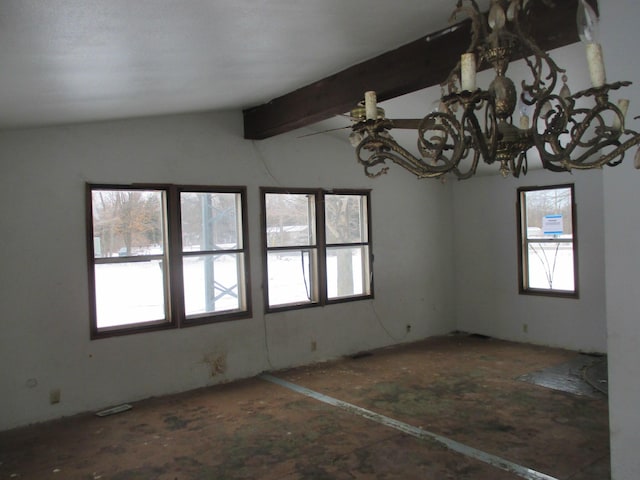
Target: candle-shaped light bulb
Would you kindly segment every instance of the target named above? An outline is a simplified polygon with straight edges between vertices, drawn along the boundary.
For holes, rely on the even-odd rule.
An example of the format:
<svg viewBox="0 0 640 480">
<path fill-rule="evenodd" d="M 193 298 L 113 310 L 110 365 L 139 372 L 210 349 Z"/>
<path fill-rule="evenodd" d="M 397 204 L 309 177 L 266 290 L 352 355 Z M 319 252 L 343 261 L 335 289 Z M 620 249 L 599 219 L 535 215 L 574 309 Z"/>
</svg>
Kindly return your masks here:
<svg viewBox="0 0 640 480">
<path fill-rule="evenodd" d="M 361 132 L 353 131 L 349 136 L 349 140 L 351 144 L 354 148 L 358 146 L 358 145 L 364 138 L 363 134 Z"/>
<path fill-rule="evenodd" d="M 589 70 L 592 86 L 598 88 L 603 86 L 606 82 L 606 76 L 602 49 L 600 43 L 588 43 L 586 46 L 586 51 Z"/>
<path fill-rule="evenodd" d="M 593 8 L 588 4 L 586 0 L 579 0 L 577 12 L 577 23 L 578 33 L 581 40 L 584 44 L 593 43 L 600 43 L 599 34 L 599 19 Z"/>
<path fill-rule="evenodd" d="M 517 0 L 512 0 L 507 10 L 507 12 L 506 17 L 508 21 L 512 22 L 515 20 L 517 12 L 519 8 L 519 1 Z"/>
<path fill-rule="evenodd" d="M 434 144 L 439 144 L 444 142 L 445 134 L 441 127 L 442 123 L 442 118 L 439 116 L 435 116 L 433 126 L 430 130 L 432 134 L 430 138 L 430 142 Z M 432 113 L 438 113 L 447 115 L 451 115 L 451 112 L 447 104 L 441 98 L 433 102 L 432 107 L 433 105 Z M 442 96 L 444 96 L 444 89 L 442 89 Z"/>
<path fill-rule="evenodd" d="M 442 100 L 442 97 L 435 100 L 431 103 L 431 107 L 430 111 L 433 113 L 444 113 L 449 114 L 450 112 L 449 108 L 446 103 Z M 444 92 L 442 92 L 442 96 L 444 96 Z"/>
<path fill-rule="evenodd" d="M 504 10 L 498 1 L 493 1 L 489 12 L 488 21 L 489 27 L 493 30 L 497 30 L 503 28 L 506 22 L 506 16 Z"/>
<path fill-rule="evenodd" d="M 617 105 L 622 115 L 623 120 L 626 116 L 630 101 L 627 99 L 620 99 Z M 618 115 L 615 115 L 613 123 L 613 128 L 616 130 L 620 130 L 623 123 Z"/>
<path fill-rule="evenodd" d="M 476 59 L 474 53 L 464 53 L 461 57 L 461 87 L 463 91 L 476 91 Z"/>
<path fill-rule="evenodd" d="M 373 120 L 377 119 L 377 97 L 375 91 L 366 91 L 365 94 L 365 110 L 366 120 Z"/>
<path fill-rule="evenodd" d="M 524 100 L 531 101 L 531 95 L 525 92 L 519 97 L 518 104 L 518 109 L 520 113 L 520 130 L 528 130 L 530 127 L 530 114 L 532 109 L 531 105 L 527 104 Z"/>
<path fill-rule="evenodd" d="M 439 98 L 437 99 L 435 99 L 430 105 L 430 111 L 433 112 L 438 112 L 441 103 L 441 99 Z"/>
<path fill-rule="evenodd" d="M 599 40 L 599 23 L 598 18 L 593 8 L 588 4 L 586 0 L 579 0 L 577 15 L 577 25 L 580 38 L 585 44 L 588 64 L 592 86 L 598 88 L 603 86 L 606 82 L 606 78 L 602 50 Z"/>
</svg>

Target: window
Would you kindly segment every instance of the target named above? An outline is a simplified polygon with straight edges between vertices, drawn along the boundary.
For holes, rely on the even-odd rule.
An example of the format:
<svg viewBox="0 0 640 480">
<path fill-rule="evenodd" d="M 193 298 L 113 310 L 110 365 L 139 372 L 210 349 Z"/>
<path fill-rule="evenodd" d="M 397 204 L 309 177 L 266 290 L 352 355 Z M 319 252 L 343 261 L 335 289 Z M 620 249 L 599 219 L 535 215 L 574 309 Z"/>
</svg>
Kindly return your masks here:
<svg viewBox="0 0 640 480">
<path fill-rule="evenodd" d="M 223 312 L 234 312 L 246 310 L 245 267 L 246 263 L 243 239 L 242 210 L 242 195 L 236 192 L 206 192 L 180 191 L 182 247 L 182 268 L 185 315 L 187 320 L 200 318 Z"/>
<path fill-rule="evenodd" d="M 266 189 L 262 188 L 264 245 L 265 299 L 267 311 L 304 307 L 372 297 L 369 204 L 369 192 L 355 191 L 339 191 Z"/>
<path fill-rule="evenodd" d="M 518 189 L 520 277 L 520 292 L 524 293 L 578 297 L 578 291 L 576 224 L 574 194 L 574 186 L 570 184 L 544 187 L 528 187 Z"/>
<path fill-rule="evenodd" d="M 326 263 L 327 273 L 327 296 L 329 300 L 366 295 L 370 294 L 370 259 L 368 224 L 368 196 L 360 194 L 324 194 L 325 204 Z"/>
<path fill-rule="evenodd" d="M 88 185 L 88 242 L 92 338 L 183 326 L 250 316 L 250 304 L 248 292 L 248 253 L 245 247 L 245 189 L 240 187 L 226 188 L 162 186 L 143 187 Z"/>
</svg>

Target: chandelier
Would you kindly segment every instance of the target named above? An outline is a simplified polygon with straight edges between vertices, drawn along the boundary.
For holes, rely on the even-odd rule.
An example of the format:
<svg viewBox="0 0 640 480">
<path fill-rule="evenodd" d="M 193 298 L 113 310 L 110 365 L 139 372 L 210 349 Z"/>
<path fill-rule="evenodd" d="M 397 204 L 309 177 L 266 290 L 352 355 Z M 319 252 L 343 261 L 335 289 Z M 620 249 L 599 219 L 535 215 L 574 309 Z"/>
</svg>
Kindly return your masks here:
<svg viewBox="0 0 640 480">
<path fill-rule="evenodd" d="M 578 0 L 577 22 L 579 36 L 585 44 L 592 88 L 572 94 L 568 88 L 566 72 L 555 63 L 548 53 L 540 49 L 525 29 L 533 0 L 492 0 L 488 15 L 481 12 L 475 0 L 459 0 L 450 21 L 464 14 L 471 19 L 471 44 L 442 85 L 442 95 L 435 110 L 419 121 L 385 119 L 383 108 L 377 107 L 376 92 L 365 92 L 365 99 L 351 113 L 353 123 L 350 138 L 356 149 L 356 156 L 368 177 L 376 177 L 388 171 L 385 161 L 390 160 L 421 178 L 435 178 L 450 173 L 463 180 L 474 175 L 480 162 L 498 165 L 502 176 L 526 174 L 528 167 L 527 152 L 537 152 L 543 168 L 556 172 L 616 166 L 621 163 L 627 150 L 640 142 L 640 134 L 625 128 L 625 116 L 630 101 L 622 99 L 615 104 L 609 100 L 609 93 L 631 84 L 627 82 L 607 83 L 601 47 L 598 41 L 598 17 L 586 0 Z M 388 131 L 394 128 L 413 128 L 418 130 L 418 157 L 398 144 Z M 532 79 L 522 81 L 519 93 L 514 83 L 506 74 L 509 61 L 522 56 Z M 483 64 L 492 66 L 496 76 L 486 90 L 476 87 L 476 67 Z M 640 149 L 636 155 L 636 167 L 640 165 Z M 514 116 L 517 106 L 520 114 L 515 125 Z M 550 0 L 537 0 L 550 5 Z"/>
</svg>

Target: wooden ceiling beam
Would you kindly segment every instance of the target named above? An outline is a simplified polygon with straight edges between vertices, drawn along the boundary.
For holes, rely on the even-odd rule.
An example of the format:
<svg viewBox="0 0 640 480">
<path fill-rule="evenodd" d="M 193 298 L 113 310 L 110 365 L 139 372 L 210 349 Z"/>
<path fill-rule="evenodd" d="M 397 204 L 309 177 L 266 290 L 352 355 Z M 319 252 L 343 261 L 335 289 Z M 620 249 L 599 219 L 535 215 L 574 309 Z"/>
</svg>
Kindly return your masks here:
<svg viewBox="0 0 640 480">
<path fill-rule="evenodd" d="M 264 139 L 312 124 L 349 111 L 362 99 L 365 91 L 374 89 L 380 102 L 435 85 L 444 81 L 457 62 L 460 54 L 468 48 L 470 41 L 470 23 L 469 20 L 419 39 L 277 98 L 265 104 L 244 110 L 244 138 L 249 139 Z M 555 7 L 551 8 L 538 1 L 530 22 L 531 32 L 539 47 L 546 51 L 574 43 L 579 40 L 576 23 L 577 0 L 555 0 Z"/>
</svg>

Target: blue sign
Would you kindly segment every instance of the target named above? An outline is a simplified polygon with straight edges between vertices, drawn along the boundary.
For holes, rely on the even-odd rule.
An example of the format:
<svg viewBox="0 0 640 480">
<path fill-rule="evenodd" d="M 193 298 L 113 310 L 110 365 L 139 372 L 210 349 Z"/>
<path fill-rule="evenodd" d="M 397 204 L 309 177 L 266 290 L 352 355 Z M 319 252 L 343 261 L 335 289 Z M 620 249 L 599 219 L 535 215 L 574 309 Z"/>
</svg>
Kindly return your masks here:
<svg viewBox="0 0 640 480">
<path fill-rule="evenodd" d="M 560 214 L 556 214 L 552 215 L 544 215 L 542 225 L 543 234 L 548 235 L 559 235 L 563 234 L 563 216 Z"/>
</svg>

